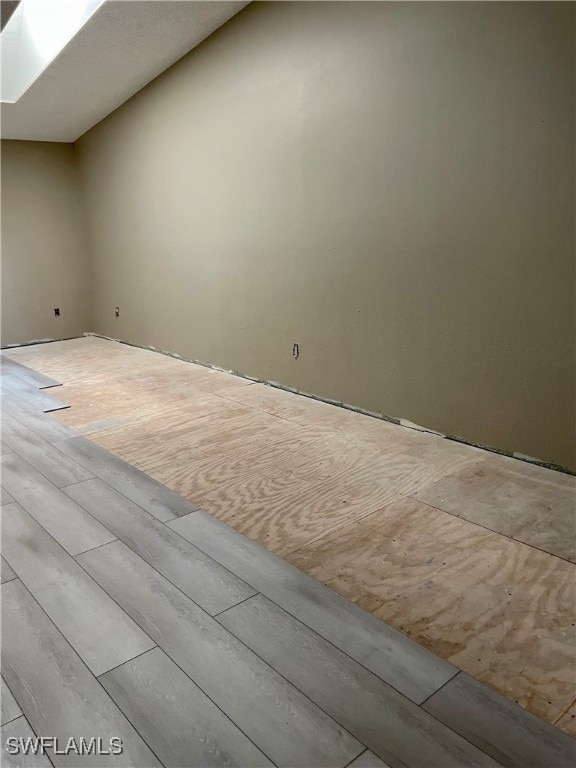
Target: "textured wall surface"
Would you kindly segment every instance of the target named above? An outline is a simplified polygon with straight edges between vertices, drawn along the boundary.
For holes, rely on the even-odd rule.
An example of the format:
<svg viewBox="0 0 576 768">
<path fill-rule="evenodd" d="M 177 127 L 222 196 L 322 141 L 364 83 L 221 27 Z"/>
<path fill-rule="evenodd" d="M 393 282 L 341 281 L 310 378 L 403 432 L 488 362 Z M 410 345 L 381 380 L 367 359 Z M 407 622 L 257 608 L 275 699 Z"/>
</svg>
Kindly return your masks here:
<svg viewBox="0 0 576 768">
<path fill-rule="evenodd" d="M 576 468 L 574 437 L 574 4 L 564 3 L 254 3 L 81 139 L 77 146 L 94 253 L 95 331 L 156 347 L 393 416 L 472 441 Z M 293 343 L 300 344 L 299 360 L 292 359 Z"/>
<path fill-rule="evenodd" d="M 58 339 L 76 336 L 91 329 L 89 262 L 83 209 L 81 204 L 74 145 L 18 141 L 2 141 L 1 148 L 1 321 L 2 345 L 13 344 L 48 338 Z M 60 317 L 55 317 L 54 308 L 60 308 Z"/>
</svg>

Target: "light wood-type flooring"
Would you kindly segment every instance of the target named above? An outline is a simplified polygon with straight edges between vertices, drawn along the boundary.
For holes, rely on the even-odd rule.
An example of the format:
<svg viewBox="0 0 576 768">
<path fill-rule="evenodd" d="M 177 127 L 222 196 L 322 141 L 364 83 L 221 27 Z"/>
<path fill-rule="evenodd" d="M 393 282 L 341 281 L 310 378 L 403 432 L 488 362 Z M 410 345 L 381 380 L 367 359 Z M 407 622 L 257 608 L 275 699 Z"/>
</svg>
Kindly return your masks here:
<svg viewBox="0 0 576 768">
<path fill-rule="evenodd" d="M 248 380 L 152 352 L 95 337 L 4 350 L 6 356 L 62 383 L 57 395 L 72 407 L 51 414 L 58 422 L 71 427 L 241 533 L 498 692 L 567 733 L 576 734 L 575 478 L 570 476 L 349 411 Z M 8 387 L 14 387 L 14 372 L 8 374 Z"/>
</svg>

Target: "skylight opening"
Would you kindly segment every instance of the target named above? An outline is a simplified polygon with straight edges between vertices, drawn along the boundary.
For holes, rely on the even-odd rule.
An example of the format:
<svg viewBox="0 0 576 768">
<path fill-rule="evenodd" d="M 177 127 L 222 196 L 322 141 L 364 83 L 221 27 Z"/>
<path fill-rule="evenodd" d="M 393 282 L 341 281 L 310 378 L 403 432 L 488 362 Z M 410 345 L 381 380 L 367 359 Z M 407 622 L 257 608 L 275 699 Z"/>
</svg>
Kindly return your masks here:
<svg viewBox="0 0 576 768">
<path fill-rule="evenodd" d="M 1 51 L 1 99 L 2 103 L 15 103 L 19 99 L 66 46 L 102 4 L 106 0 L 22 0 L 0 35 Z"/>
</svg>

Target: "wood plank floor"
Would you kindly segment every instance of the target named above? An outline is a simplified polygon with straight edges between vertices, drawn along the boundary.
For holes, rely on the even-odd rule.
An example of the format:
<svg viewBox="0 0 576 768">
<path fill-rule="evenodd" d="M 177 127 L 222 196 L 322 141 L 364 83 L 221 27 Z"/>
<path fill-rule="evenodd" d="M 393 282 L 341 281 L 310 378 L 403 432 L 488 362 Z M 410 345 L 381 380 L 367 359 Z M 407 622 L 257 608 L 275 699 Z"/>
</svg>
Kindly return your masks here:
<svg viewBox="0 0 576 768">
<path fill-rule="evenodd" d="M 64 385 L 50 391 L 72 407 L 53 412 L 49 422 L 59 429 L 69 426 L 156 480 L 312 576 L 436 654 L 568 733 L 576 732 L 574 478 L 355 413 L 200 366 L 114 342 L 92 337 L 8 350 L 7 356 Z M 117 490 L 138 486 L 141 475 L 102 475 L 104 464 L 75 452 L 67 431 L 53 440 L 64 440 L 67 456 Z M 51 429 L 15 394 L 15 376 L 10 372 L 9 415 L 19 404 L 21 425 L 49 441 Z M 168 521 L 190 511 L 182 507 L 170 514 L 170 502 L 155 501 L 145 510 L 186 536 L 178 521 Z M 146 542 L 128 542 L 126 530 L 113 532 L 146 559 Z M 155 495 L 149 486 L 133 501 L 145 507 Z M 28 438 L 25 449 L 30 459 L 38 445 Z M 83 493 L 82 482 L 69 488 L 68 497 Z M 28 435 L 12 425 L 11 441 Z M 259 591 L 263 590 L 240 573 L 236 574 Z M 107 528 L 107 522 L 97 516 L 93 522 Z"/>
<path fill-rule="evenodd" d="M 131 768 L 228 766 L 305 768 L 488 768 L 520 766 L 569 768 L 576 757 L 576 741 L 489 689 L 237 531 L 185 501 L 124 462 L 76 436 L 45 442 L 41 455 L 28 449 L 39 436 L 11 427 L 11 486 L 14 497 L 2 506 L 2 673 L 1 710 L 2 764 L 10 766 L 127 766 Z M 12 755 L 9 740 L 25 740 L 37 736 L 54 736 L 59 744 L 38 754 Z M 122 740 L 123 751 L 79 755 L 68 746 L 71 737 L 78 742 Z M 85 549 L 61 546 L 68 525 L 80 531 Z M 43 470 L 47 484 L 45 509 L 40 513 L 37 493 L 27 493 L 28 484 L 37 488 Z M 30 423 L 29 409 L 10 411 L 17 423 Z M 70 475 L 53 477 L 60 456 Z M 95 521 L 93 541 L 87 542 L 86 518 Z M 64 513 L 58 494 L 73 501 Z M 174 512 L 163 522 L 158 517 L 158 509 Z M 40 393 L 37 407 L 47 406 Z M 38 415 L 35 423 L 51 418 Z"/>
</svg>

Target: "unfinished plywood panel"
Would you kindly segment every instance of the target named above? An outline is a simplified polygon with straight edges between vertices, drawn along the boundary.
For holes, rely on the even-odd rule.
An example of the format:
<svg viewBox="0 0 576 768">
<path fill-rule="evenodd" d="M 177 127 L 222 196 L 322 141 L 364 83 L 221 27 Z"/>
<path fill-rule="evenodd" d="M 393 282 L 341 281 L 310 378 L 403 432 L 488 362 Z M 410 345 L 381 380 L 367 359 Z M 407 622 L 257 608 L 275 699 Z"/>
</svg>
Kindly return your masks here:
<svg viewBox="0 0 576 768">
<path fill-rule="evenodd" d="M 298 450 L 298 436 L 293 451 L 277 465 L 263 472 L 255 471 L 233 481 L 197 494 L 195 503 L 280 554 L 284 555 L 350 522 L 361 518 L 402 497 L 428 478 L 448 472 L 450 463 L 442 462 L 437 464 L 402 454 L 384 456 L 378 452 L 354 448 L 338 437 L 323 440 L 322 444 Z"/>
<path fill-rule="evenodd" d="M 255 413 L 237 406 L 220 405 L 215 397 L 207 398 L 204 397 L 187 402 L 183 407 L 146 420 L 141 419 L 136 423 L 108 430 L 93 438 L 104 447 L 113 445 L 124 454 L 143 464 L 161 462 L 164 453 L 170 455 L 173 451 L 173 446 L 177 444 L 183 453 L 188 453 L 192 456 L 199 451 L 212 450 L 219 446 L 230 453 L 230 442 L 234 441 L 249 445 L 252 439 L 261 438 L 269 429 L 279 427 L 274 419 L 263 414 Z M 149 444 L 151 433 L 159 439 L 156 448 Z"/>
<path fill-rule="evenodd" d="M 452 442 L 432 433 L 411 429 L 371 416 L 263 384 L 256 384 L 247 390 L 243 388 L 231 389 L 222 392 L 222 396 L 253 408 L 306 427 L 315 426 L 331 437 L 339 436 L 350 445 L 365 449 L 375 450 L 385 455 L 403 454 L 419 458 L 435 459 L 445 456 L 469 463 L 482 457 L 485 453 L 471 446 Z"/>
<path fill-rule="evenodd" d="M 138 358 L 140 371 L 146 359 L 148 367 L 155 366 L 161 368 L 165 363 L 164 359 L 153 353 L 95 337 L 82 337 L 57 342 L 7 349 L 3 351 L 4 355 L 45 374 L 64 384 L 70 384 L 76 382 L 105 381 L 134 371 L 133 360 Z"/>
<path fill-rule="evenodd" d="M 414 497 L 426 503 L 489 529 L 495 530 L 560 557 L 576 562 L 576 478 L 501 457 L 489 456 L 415 492 Z"/>
<path fill-rule="evenodd" d="M 574 626 L 575 587 L 574 568 L 571 564 L 412 500 L 405 498 L 290 555 L 288 560 L 445 658 L 541 716 L 553 721 L 576 697 L 576 683 L 573 672 L 576 661 L 576 630 Z"/>
<path fill-rule="evenodd" d="M 576 700 L 561 716 L 555 723 L 556 726 L 576 739 Z"/>
<path fill-rule="evenodd" d="M 8 351 L 9 356 L 63 383 L 62 395 L 73 407 L 53 414 L 55 419 L 85 432 L 97 443 L 314 576 L 526 708 L 567 730 L 574 727 L 568 709 L 576 697 L 570 671 L 574 668 L 573 607 L 574 565 L 526 544 L 528 531 L 536 532 L 538 522 L 526 500 L 533 486 L 558 515 L 546 516 L 547 528 L 555 535 L 535 545 L 553 551 L 561 530 L 570 538 L 566 524 L 572 479 L 554 472 L 283 391 L 119 343 L 92 337 Z M 512 511 L 517 529 L 507 527 Z M 473 487 L 461 480 L 474 477 Z M 486 475 L 474 474 L 480 466 Z"/>
</svg>

